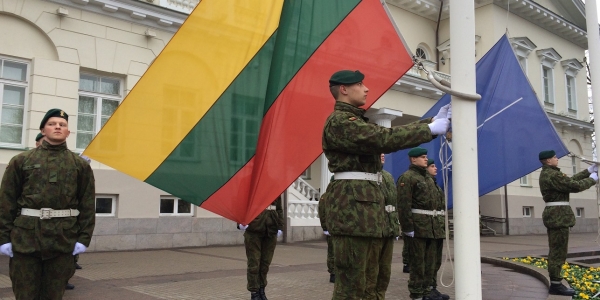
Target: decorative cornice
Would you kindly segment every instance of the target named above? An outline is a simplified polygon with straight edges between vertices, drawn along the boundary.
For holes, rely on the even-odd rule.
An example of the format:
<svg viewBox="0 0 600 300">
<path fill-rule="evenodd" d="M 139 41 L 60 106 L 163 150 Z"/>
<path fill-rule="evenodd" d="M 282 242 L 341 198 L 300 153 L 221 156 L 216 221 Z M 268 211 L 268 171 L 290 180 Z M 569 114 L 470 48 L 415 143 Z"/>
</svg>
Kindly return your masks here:
<svg viewBox="0 0 600 300">
<path fill-rule="evenodd" d="M 571 76 L 576 76 L 578 73 L 583 67 L 583 65 L 576 59 L 567 59 L 561 61 L 561 64 L 565 70 L 565 73 Z"/>
<path fill-rule="evenodd" d="M 529 38 L 525 37 L 516 37 L 510 39 L 512 45 L 514 50 L 517 55 L 522 57 L 526 57 L 530 54 L 533 49 L 537 48 L 537 47 Z"/>
<path fill-rule="evenodd" d="M 542 64 L 543 64 L 549 67 L 554 68 L 555 64 L 560 60 L 562 59 L 562 58 L 554 48 L 544 48 L 546 49 L 537 50 L 536 53 L 537 55 L 540 59 Z"/>
<path fill-rule="evenodd" d="M 576 119 L 566 116 L 560 115 L 555 113 L 547 112 L 549 118 L 553 124 L 557 129 L 561 129 L 568 128 L 568 129 L 584 133 L 590 133 L 594 131 L 594 125 L 590 122 Z"/>
<path fill-rule="evenodd" d="M 47 0 L 45 1 L 53 2 L 58 4 L 96 13 L 124 20 L 146 26 L 150 26 L 171 32 L 176 32 L 186 19 L 188 15 L 184 13 L 179 12 L 163 7 L 135 0 Z"/>
</svg>

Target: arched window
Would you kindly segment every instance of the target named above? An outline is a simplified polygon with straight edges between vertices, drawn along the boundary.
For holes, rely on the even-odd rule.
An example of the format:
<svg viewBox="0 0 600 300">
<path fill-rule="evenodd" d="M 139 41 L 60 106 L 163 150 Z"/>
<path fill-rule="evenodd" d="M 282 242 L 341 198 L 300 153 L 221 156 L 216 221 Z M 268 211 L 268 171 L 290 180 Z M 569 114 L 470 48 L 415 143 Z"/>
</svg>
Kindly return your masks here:
<svg viewBox="0 0 600 300">
<path fill-rule="evenodd" d="M 415 52 L 416 57 L 421 58 L 419 59 L 427 60 L 428 58 L 427 52 L 421 47 L 418 47 L 416 50 L 416 54 Z"/>
</svg>

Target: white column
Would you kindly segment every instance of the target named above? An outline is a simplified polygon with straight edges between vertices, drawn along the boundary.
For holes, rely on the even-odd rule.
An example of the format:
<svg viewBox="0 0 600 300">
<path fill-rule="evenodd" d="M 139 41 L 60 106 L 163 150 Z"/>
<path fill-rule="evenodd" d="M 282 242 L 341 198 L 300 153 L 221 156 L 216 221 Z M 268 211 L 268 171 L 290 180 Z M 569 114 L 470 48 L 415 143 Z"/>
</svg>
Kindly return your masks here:
<svg viewBox="0 0 600 300">
<path fill-rule="evenodd" d="M 391 122 L 396 118 L 402 116 L 402 113 L 403 112 L 387 108 L 378 108 L 380 109 L 369 110 L 365 115 L 369 120 L 371 122 L 384 127 L 391 128 Z"/>
<path fill-rule="evenodd" d="M 453 155 L 454 247 L 456 285 L 455 290 L 455 299 L 468 300 L 482 299 L 481 278 L 479 218 L 478 175 L 478 162 L 476 112 L 476 102 L 462 99 L 452 96 Z M 452 89 L 463 93 L 476 94 L 475 45 L 475 33 L 474 4 L 473 0 L 452 0 L 450 7 L 450 34 L 452 58 L 451 65 Z"/>
<path fill-rule="evenodd" d="M 325 192 L 328 185 L 330 181 L 332 174 L 329 170 L 328 167 L 328 160 L 323 152 L 321 155 L 321 176 L 320 193 L 321 195 Z"/>
<path fill-rule="evenodd" d="M 586 0 L 585 3 L 588 44 L 588 52 L 591 78 L 592 100 L 594 120 L 594 128 L 596 133 L 600 133 L 600 123 L 598 120 L 598 116 L 600 116 L 600 37 L 598 33 L 599 26 L 598 21 L 597 5 L 596 0 Z M 596 144 L 598 141 L 598 137 L 596 134 Z"/>
</svg>

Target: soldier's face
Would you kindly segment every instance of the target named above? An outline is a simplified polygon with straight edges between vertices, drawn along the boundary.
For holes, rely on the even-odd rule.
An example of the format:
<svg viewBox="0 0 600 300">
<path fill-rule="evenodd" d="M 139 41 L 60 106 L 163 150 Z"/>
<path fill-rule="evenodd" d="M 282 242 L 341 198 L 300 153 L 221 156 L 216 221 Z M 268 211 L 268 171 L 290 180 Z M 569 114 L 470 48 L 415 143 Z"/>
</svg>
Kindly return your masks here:
<svg viewBox="0 0 600 300">
<path fill-rule="evenodd" d="M 380 157 L 381 163 L 384 164 L 385 162 L 385 154 L 382 153 Z"/>
<path fill-rule="evenodd" d="M 369 89 L 362 83 L 364 82 L 360 82 L 351 85 L 345 86 L 347 85 L 341 85 L 340 88 L 341 93 L 347 96 L 349 104 L 358 107 L 362 106 L 366 104 L 366 100 Z"/>
<path fill-rule="evenodd" d="M 411 163 L 417 166 L 425 168 L 427 167 L 428 158 L 427 155 L 422 155 L 418 157 L 412 157 L 411 159 Z"/>
<path fill-rule="evenodd" d="M 427 169 L 428 173 L 433 176 L 436 176 L 437 174 L 437 168 L 435 164 L 432 164 L 427 167 Z"/>
<path fill-rule="evenodd" d="M 547 159 L 547 164 L 550 166 L 554 166 L 554 167 L 558 166 L 558 161 L 559 161 L 557 157 L 555 155 L 554 157 Z"/>
<path fill-rule="evenodd" d="M 60 144 L 66 141 L 70 133 L 67 120 L 59 117 L 50 117 L 42 130 L 43 135 L 44 135 L 46 140 L 51 144 Z"/>
</svg>

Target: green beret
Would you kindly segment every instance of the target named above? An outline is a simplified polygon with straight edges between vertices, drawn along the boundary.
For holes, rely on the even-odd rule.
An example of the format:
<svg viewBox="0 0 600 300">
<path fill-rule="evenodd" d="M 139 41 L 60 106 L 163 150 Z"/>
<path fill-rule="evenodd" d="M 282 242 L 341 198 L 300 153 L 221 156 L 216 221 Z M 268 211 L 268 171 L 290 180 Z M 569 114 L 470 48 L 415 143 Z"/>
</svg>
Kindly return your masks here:
<svg viewBox="0 0 600 300">
<path fill-rule="evenodd" d="M 417 157 L 428 154 L 427 153 L 427 149 L 426 149 L 419 147 L 415 147 L 408 152 L 408 156 L 411 157 Z"/>
<path fill-rule="evenodd" d="M 433 164 L 434 164 L 434 160 L 432 159 L 428 159 L 427 166 L 429 166 Z"/>
<path fill-rule="evenodd" d="M 35 139 L 36 143 L 37 142 L 41 139 L 43 138 L 43 137 L 42 133 L 38 133 L 38 134 Z"/>
<path fill-rule="evenodd" d="M 541 151 L 539 154 L 539 160 L 542 160 L 554 157 L 556 154 L 554 150 L 544 150 L 546 151 Z"/>
<path fill-rule="evenodd" d="M 55 109 L 50 109 L 45 115 L 42 120 L 40 124 L 40 129 L 43 129 L 45 125 L 49 118 L 54 117 L 58 117 L 63 118 L 68 121 L 68 114 L 62 110 L 61 109 L 53 108 Z"/>
<path fill-rule="evenodd" d="M 331 86 L 340 85 L 344 85 L 357 83 L 363 81 L 363 80 L 365 76 L 360 71 L 356 70 L 357 71 L 346 70 L 342 70 L 334 73 L 329 80 L 330 87 Z"/>
</svg>

